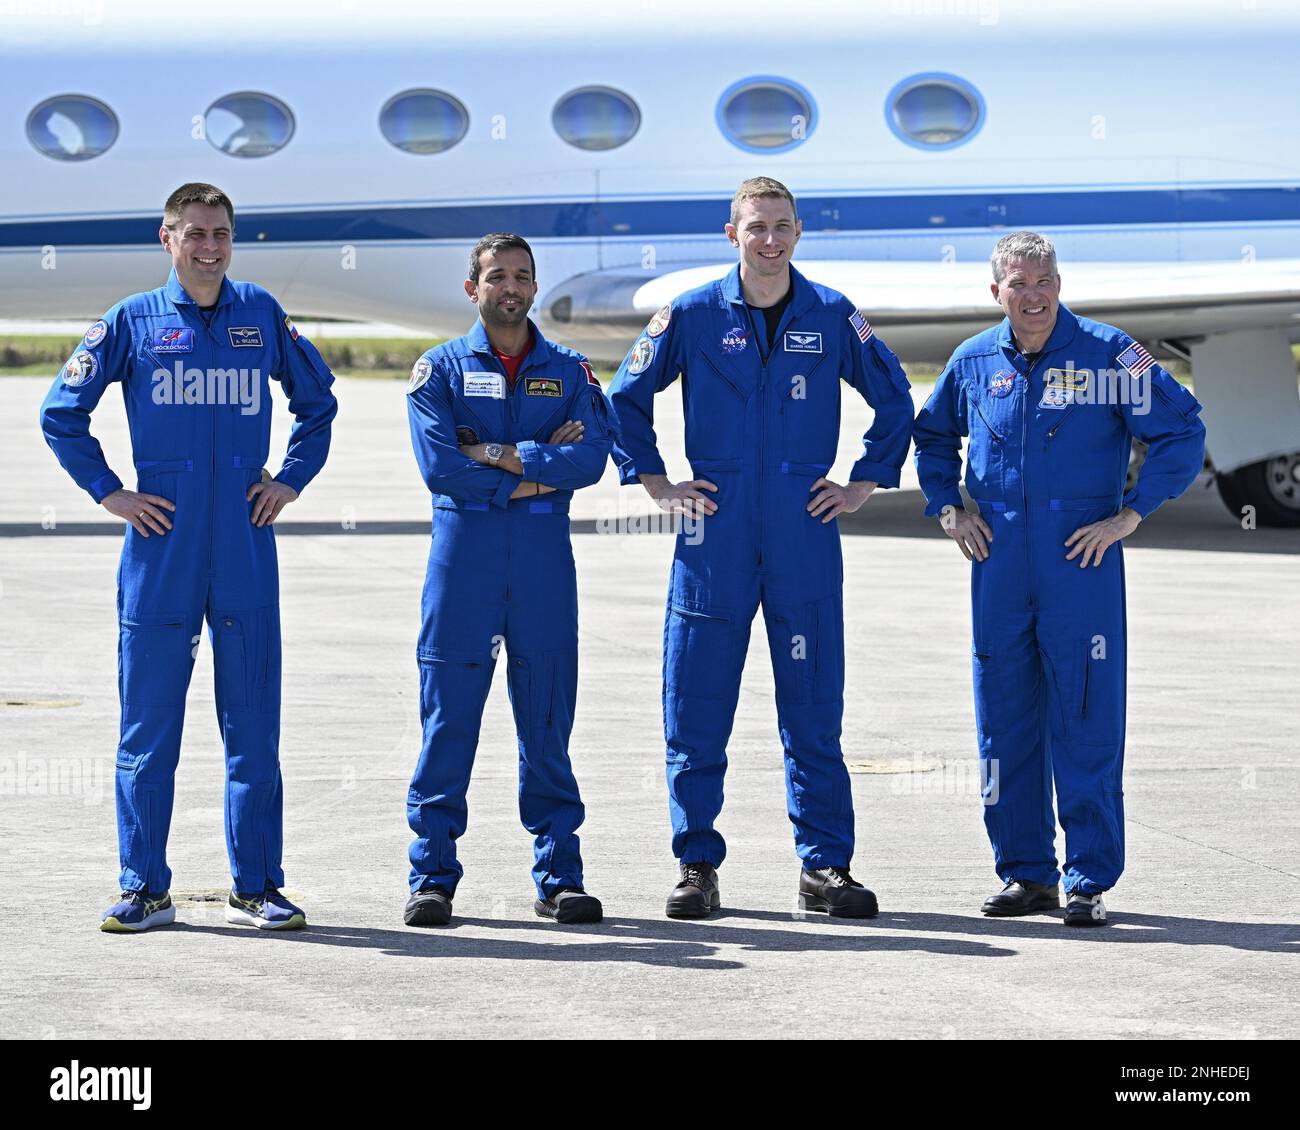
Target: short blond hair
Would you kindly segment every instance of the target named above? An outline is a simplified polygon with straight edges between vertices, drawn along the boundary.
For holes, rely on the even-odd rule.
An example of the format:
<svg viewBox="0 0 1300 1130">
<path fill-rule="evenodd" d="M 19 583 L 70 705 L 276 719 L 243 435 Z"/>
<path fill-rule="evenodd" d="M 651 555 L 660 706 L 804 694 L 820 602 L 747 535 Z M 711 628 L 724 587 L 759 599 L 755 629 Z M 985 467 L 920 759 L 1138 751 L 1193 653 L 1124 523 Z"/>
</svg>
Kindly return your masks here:
<svg viewBox="0 0 1300 1130">
<path fill-rule="evenodd" d="M 788 201 L 797 220 L 797 207 L 794 196 L 786 186 L 773 178 L 759 176 L 750 178 L 741 183 L 733 197 L 730 214 L 730 222 L 733 226 L 737 223 L 741 206 L 745 200 L 764 198 L 782 198 Z"/>
</svg>

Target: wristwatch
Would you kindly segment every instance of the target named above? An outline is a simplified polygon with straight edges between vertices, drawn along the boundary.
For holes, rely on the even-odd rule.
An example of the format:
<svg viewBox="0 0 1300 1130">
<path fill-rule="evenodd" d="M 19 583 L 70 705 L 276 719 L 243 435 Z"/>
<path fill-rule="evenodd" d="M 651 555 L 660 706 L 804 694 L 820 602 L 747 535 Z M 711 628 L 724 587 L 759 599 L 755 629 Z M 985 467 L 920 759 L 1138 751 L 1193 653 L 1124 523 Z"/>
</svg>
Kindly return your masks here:
<svg viewBox="0 0 1300 1130">
<path fill-rule="evenodd" d="M 498 443 L 487 443 L 485 450 L 486 456 L 490 464 L 496 465 L 502 456 L 504 451 L 503 446 Z"/>
</svg>

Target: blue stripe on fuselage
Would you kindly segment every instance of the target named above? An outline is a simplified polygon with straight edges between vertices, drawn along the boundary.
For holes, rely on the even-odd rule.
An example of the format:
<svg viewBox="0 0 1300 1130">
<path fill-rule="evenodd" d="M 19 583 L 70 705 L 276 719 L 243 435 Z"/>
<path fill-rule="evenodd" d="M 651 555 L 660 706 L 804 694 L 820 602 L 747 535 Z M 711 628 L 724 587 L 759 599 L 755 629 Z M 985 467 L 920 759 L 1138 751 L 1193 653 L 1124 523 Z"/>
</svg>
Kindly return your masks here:
<svg viewBox="0 0 1300 1130">
<path fill-rule="evenodd" d="M 800 211 L 806 232 L 875 232 L 960 229 L 1009 229 L 1072 226 L 1287 222 L 1300 221 L 1300 186 L 970 193 L 800 197 Z M 716 234 L 727 219 L 730 197 L 705 199 L 495 203 L 239 212 L 238 225 L 241 238 L 276 243 L 473 240 L 487 230 L 523 231 L 531 238 L 613 238 Z M 83 245 L 125 246 L 157 242 L 158 214 L 149 216 L 0 221 L 0 248 Z"/>
</svg>

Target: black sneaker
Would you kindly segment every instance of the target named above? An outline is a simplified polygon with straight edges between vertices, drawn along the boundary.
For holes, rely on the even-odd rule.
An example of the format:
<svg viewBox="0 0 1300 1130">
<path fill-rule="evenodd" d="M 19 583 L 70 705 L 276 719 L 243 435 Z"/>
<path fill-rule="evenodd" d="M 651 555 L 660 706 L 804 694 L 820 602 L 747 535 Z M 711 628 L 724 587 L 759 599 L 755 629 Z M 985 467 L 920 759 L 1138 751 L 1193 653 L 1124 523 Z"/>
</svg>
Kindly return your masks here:
<svg viewBox="0 0 1300 1130">
<path fill-rule="evenodd" d="M 411 895 L 404 909 L 404 921 L 407 926 L 428 927 L 445 925 L 450 922 L 452 915 L 452 895 L 441 886 L 436 885 L 423 888 Z"/>
<path fill-rule="evenodd" d="M 536 900 L 534 904 L 535 913 L 541 917 L 548 918 L 560 923 L 568 924 L 601 922 L 603 914 L 603 908 L 599 900 L 580 889 L 564 889 L 549 898 Z"/>
<path fill-rule="evenodd" d="M 668 897 L 666 911 L 667 917 L 689 919 L 704 918 L 720 907 L 720 893 L 716 869 L 707 862 L 681 863 L 681 880 Z"/>
<path fill-rule="evenodd" d="M 1064 917 L 1064 924 L 1068 926 L 1081 927 L 1098 927 L 1107 925 L 1107 912 L 1101 894 L 1087 895 L 1076 891 L 1068 899 Z"/>
<path fill-rule="evenodd" d="M 832 867 L 813 870 L 803 869 L 800 874 L 798 903 L 801 910 L 827 913 L 834 917 L 869 918 L 878 915 L 878 906 L 875 894 L 853 879 L 847 868 Z"/>
<path fill-rule="evenodd" d="M 987 898 L 981 906 L 981 912 L 988 917 L 1019 916 L 1043 913 L 1060 907 L 1060 895 L 1056 885 L 1049 885 L 1014 879 L 1006 883 L 1002 891 Z"/>
</svg>

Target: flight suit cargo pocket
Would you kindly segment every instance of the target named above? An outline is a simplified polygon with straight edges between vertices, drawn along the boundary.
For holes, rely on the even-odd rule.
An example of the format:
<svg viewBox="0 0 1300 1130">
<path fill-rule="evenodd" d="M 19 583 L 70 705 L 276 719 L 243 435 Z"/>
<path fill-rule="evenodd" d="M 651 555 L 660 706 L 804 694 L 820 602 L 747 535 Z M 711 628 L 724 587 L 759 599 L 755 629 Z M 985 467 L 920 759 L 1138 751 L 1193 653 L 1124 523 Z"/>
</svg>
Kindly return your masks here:
<svg viewBox="0 0 1300 1130">
<path fill-rule="evenodd" d="M 553 724 L 553 700 L 555 676 L 555 663 L 551 657 L 527 658 L 518 655 L 509 657 L 507 668 L 509 694 L 515 718 L 517 735 L 530 753 L 540 752 L 546 738 L 546 732 Z"/>
<path fill-rule="evenodd" d="M 119 690 L 122 703 L 129 706 L 168 707 L 183 706 L 193 664 L 192 645 L 182 616 L 178 614 L 155 614 L 137 613 L 132 616 L 122 616 L 119 621 Z"/>
<path fill-rule="evenodd" d="M 212 628 L 215 676 L 219 710 L 248 708 L 250 697 L 249 649 L 243 622 L 231 616 L 217 618 Z"/>
<path fill-rule="evenodd" d="M 1006 689 L 1001 683 L 996 655 L 992 648 L 985 645 L 976 645 L 972 651 L 972 665 L 975 711 L 977 730 L 982 740 L 986 736 L 998 735 L 1005 732 L 1011 724 L 1011 718 L 1006 702 Z"/>
<path fill-rule="evenodd" d="M 774 608 L 770 616 L 769 641 L 778 701 L 795 705 L 835 703 L 842 698 L 844 670 L 842 615 L 834 598 L 827 598 L 800 606 Z"/>
<path fill-rule="evenodd" d="M 664 679 L 666 688 L 671 692 L 688 694 L 694 697 L 721 698 L 729 692 L 729 673 L 733 668 L 734 629 L 730 615 L 684 599 L 675 599 L 670 602 L 666 616 L 664 650 Z"/>
</svg>

